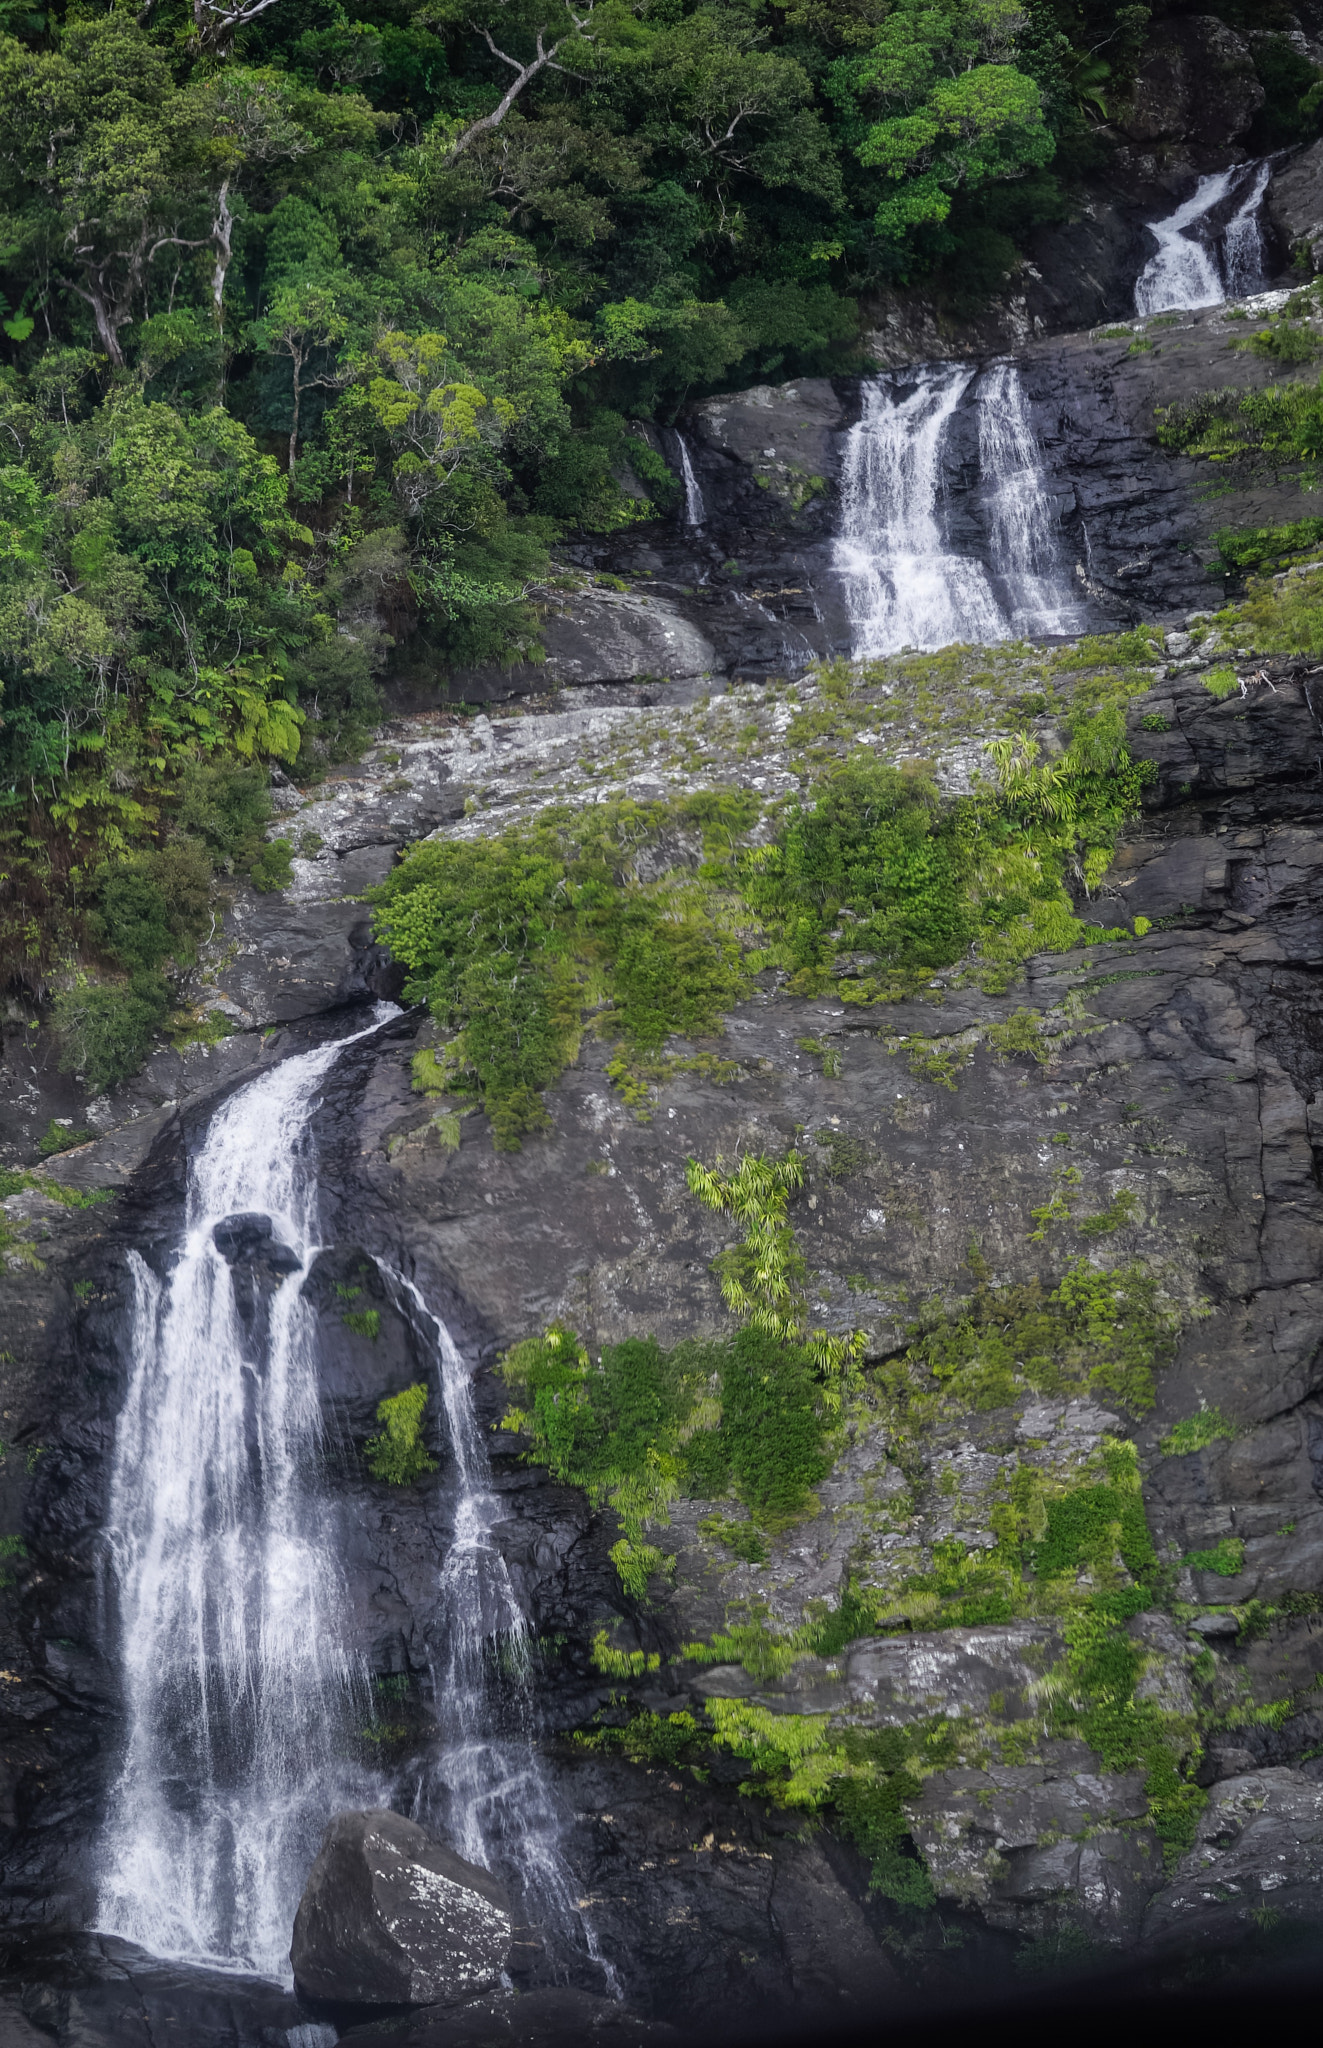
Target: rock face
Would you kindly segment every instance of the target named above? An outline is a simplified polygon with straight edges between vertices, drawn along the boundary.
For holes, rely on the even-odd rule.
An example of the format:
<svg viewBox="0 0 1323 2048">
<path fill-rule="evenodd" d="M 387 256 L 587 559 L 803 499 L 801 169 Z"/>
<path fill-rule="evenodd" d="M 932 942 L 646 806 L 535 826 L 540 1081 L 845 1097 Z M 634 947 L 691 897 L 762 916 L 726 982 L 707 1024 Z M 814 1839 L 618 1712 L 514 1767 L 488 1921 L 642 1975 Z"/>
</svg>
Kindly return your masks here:
<svg viewBox="0 0 1323 2048">
<path fill-rule="evenodd" d="M 1136 79 L 1131 110 L 1124 118 L 1124 133 L 1139 143 L 1188 143 L 1210 152 L 1224 151 L 1243 137 L 1266 98 L 1247 42 L 1223 21 L 1208 13 L 1168 17 L 1158 25 L 1145 50 Z"/>
<path fill-rule="evenodd" d="M 1267 201 L 1269 214 L 1285 248 L 1292 252 L 1306 254 L 1310 268 L 1316 272 L 1323 268 L 1323 143 L 1314 143 L 1295 154 L 1276 172 L 1270 184 Z"/>
<path fill-rule="evenodd" d="M 1160 1947 L 1209 1950 L 1246 1937 L 1258 1915 L 1317 1924 L 1323 1917 L 1323 1778 L 1315 1761 L 1302 1769 L 1272 1768 L 1233 1777 L 1217 1785 L 1199 1824 L 1197 1843 L 1180 1862 L 1172 1882 L 1153 1899 L 1143 1922 L 1144 1940 Z"/>
<path fill-rule="evenodd" d="M 294 1926 L 291 1959 L 297 1986 L 318 1999 L 360 2005 L 459 2005 L 497 1984 L 509 1956 L 512 1927 L 507 1893 L 491 1875 L 454 1854 L 413 1823 L 390 1811 L 339 1814 L 328 1826 L 302 1898 Z"/>
</svg>

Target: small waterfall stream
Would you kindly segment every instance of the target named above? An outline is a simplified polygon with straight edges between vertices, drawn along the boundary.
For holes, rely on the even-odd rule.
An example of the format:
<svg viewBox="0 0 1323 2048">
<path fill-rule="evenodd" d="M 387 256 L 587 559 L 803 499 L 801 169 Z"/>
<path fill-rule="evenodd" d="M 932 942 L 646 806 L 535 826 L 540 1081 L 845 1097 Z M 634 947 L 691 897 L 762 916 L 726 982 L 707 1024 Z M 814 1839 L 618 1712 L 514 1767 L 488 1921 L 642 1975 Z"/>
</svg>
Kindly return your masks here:
<svg viewBox="0 0 1323 2048">
<path fill-rule="evenodd" d="M 862 415 L 847 437 L 842 473 L 843 527 L 833 549 L 833 565 L 842 581 L 855 658 L 876 659 L 904 648 L 935 649 L 956 642 L 995 642 L 1016 633 L 1056 634 L 1077 630 L 1084 620 L 1064 563 L 1057 510 L 1050 492 L 1018 372 L 1012 363 L 993 364 L 975 390 L 988 562 L 953 550 L 942 529 L 943 458 L 949 429 L 977 373 L 970 365 L 939 363 L 873 379 L 865 386 Z"/>
<path fill-rule="evenodd" d="M 938 523 L 942 449 L 951 420 L 975 373 L 969 365 L 941 363 L 871 380 L 864 387 L 862 416 L 848 434 L 842 473 L 843 524 L 833 552 L 834 567 L 842 580 L 856 657 L 875 659 L 905 646 L 932 649 L 960 640 L 984 641 L 1005 637 L 1006 626 L 986 573 L 978 560 L 950 552 Z"/>
<path fill-rule="evenodd" d="M 559 1848 L 560 1818 L 532 1738 L 528 1628 L 492 1530 L 503 1513 L 474 1411 L 471 1375 L 448 1330 L 412 1281 L 383 1266 L 432 1336 L 453 1461 L 454 1536 L 442 1570 L 433 1629 L 432 1701 L 438 1732 L 431 1763 L 418 1782 L 414 1816 L 437 1831 L 470 1861 L 501 1872 L 523 1889 L 528 1909 L 543 1931 L 553 1962 L 563 1968 L 586 1956 L 609 1996 L 621 1995 L 616 1972 L 601 1954 L 592 1928 L 575 1903 Z"/>
<path fill-rule="evenodd" d="M 1227 292 L 1230 297 L 1246 296 L 1260 289 L 1264 282 L 1264 264 L 1265 248 L 1262 226 L 1262 205 L 1272 172 L 1272 162 L 1266 159 L 1257 165 L 1255 177 L 1239 208 L 1228 224 L 1223 245 Z"/>
<path fill-rule="evenodd" d="M 1141 318 L 1166 311 L 1191 310 L 1219 305 L 1228 297 L 1253 292 L 1262 282 L 1263 242 L 1259 215 L 1273 165 L 1269 159 L 1250 166 L 1239 166 L 1200 177 L 1193 193 L 1165 219 L 1147 225 L 1159 247 L 1144 266 L 1136 283 L 1135 308 Z M 1219 269 L 1217 251 L 1193 231 L 1249 177 L 1249 182 L 1240 206 L 1220 235 L 1223 269 Z"/>
<path fill-rule="evenodd" d="M 98 1926 L 162 1956 L 290 1981 L 288 1954 L 294 1913 L 324 1825 L 335 1810 L 391 1803 L 386 1779 L 354 1761 L 348 1733 L 371 1717 L 370 1672 L 344 1649 L 350 1635 L 335 1516 L 319 1473 L 323 1447 L 314 1319 L 302 1293 L 319 1251 L 313 1116 L 324 1077 L 340 1054 L 397 1012 L 383 1004 L 367 1029 L 281 1063 L 231 1096 L 216 1113 L 190 1166 L 184 1238 L 166 1282 L 133 1253 L 132 1375 L 116 1436 L 107 1532 L 108 1594 L 117 1619 L 128 1736 L 101 1843 Z M 445 1327 L 411 1280 L 381 1265 L 402 1309 L 433 1347 L 452 1460 L 453 1536 L 437 1583 L 431 1680 L 438 1737 L 415 1788 L 414 1811 L 471 1861 L 500 1870 L 521 1889 L 562 1975 L 589 1966 L 611 1996 L 619 1986 L 572 1894 L 559 1849 L 560 1818 L 533 1744 L 527 1628 L 492 1530 L 501 1515 L 473 1405 L 469 1371 Z M 256 1244 L 277 1282 L 264 1318 L 243 1291 L 225 1253 Z"/>
<path fill-rule="evenodd" d="M 684 436 L 677 430 L 675 436 L 678 448 L 684 492 L 683 524 L 690 528 L 700 528 L 705 524 L 706 510 L 702 493 L 694 468 L 690 451 Z"/>
<path fill-rule="evenodd" d="M 292 1915 L 323 1825 L 336 1808 L 380 1801 L 380 1786 L 344 1758 L 343 1732 L 352 1709 L 367 1714 L 369 1676 L 346 1652 L 345 1599 L 330 1508 L 317 1474 L 322 1437 L 312 1315 L 301 1294 L 319 1247 L 312 1119 L 322 1079 L 345 1047 L 370 1034 L 394 1009 L 383 1005 L 370 1027 L 284 1061 L 231 1096 L 216 1113 L 190 1166 L 184 1241 L 164 1283 L 134 1253 L 133 1373 L 116 1436 L 106 1535 L 111 1598 L 117 1613 L 128 1739 L 104 1830 L 97 1925 L 159 1954 L 288 1980 Z M 265 1317 L 247 1325 L 216 1227 L 238 1217 L 269 1231 L 280 1279 Z"/>
</svg>

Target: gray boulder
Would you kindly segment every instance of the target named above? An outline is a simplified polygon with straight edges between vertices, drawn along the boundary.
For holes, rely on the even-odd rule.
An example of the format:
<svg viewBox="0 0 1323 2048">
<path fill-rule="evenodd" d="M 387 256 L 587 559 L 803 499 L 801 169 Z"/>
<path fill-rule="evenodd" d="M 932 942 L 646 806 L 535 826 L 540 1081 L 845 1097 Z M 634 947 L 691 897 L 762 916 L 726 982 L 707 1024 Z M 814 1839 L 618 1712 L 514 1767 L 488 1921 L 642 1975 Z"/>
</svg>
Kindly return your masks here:
<svg viewBox="0 0 1323 2048">
<path fill-rule="evenodd" d="M 1215 1785 L 1200 1821 L 1196 1842 L 1181 1860 L 1172 1882 L 1153 1899 L 1143 1924 L 1144 1944 L 1188 1949 L 1223 1946 L 1276 1919 L 1323 1922 L 1323 1787 L 1308 1769 L 1278 1767 L 1248 1772 Z"/>
<path fill-rule="evenodd" d="M 290 1954 L 295 1978 L 301 1992 L 321 2000 L 366 2005 L 454 2005 L 471 1999 L 497 1985 L 509 1953 L 511 1930 L 509 1902 L 503 1887 L 488 1873 L 448 1850 L 414 1823 L 390 1811 L 343 1812 L 329 1823 L 297 1912 Z"/>
</svg>

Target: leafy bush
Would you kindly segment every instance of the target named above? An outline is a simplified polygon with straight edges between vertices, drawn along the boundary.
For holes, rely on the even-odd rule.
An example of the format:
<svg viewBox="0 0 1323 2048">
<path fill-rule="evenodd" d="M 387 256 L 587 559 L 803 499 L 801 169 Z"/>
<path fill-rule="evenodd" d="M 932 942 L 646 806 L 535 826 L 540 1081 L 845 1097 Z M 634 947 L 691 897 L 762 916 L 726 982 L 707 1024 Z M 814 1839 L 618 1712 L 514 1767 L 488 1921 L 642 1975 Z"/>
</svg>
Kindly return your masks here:
<svg viewBox="0 0 1323 2048">
<path fill-rule="evenodd" d="M 171 995 L 163 977 L 141 969 L 126 983 L 93 981 L 85 975 L 78 976 L 73 986 L 58 993 L 53 1006 L 54 1026 L 61 1042 L 60 1067 L 83 1078 L 94 1095 L 106 1091 L 138 1071 L 151 1051 L 152 1043 L 166 1016 Z"/>
<path fill-rule="evenodd" d="M 382 1432 L 368 1439 L 365 1445 L 365 1458 L 373 1477 L 394 1485 L 406 1485 L 438 1468 L 421 1440 L 421 1431 L 428 1400 L 428 1391 L 422 1383 L 415 1383 L 397 1395 L 383 1399 L 377 1407 L 377 1420 L 384 1425 Z"/>
<path fill-rule="evenodd" d="M 263 893 L 274 893 L 287 888 L 292 880 L 293 845 L 288 838 L 281 837 L 266 843 L 251 865 L 250 876 L 254 888 Z"/>
<path fill-rule="evenodd" d="M 1083 1387 L 1112 1396 L 1136 1414 L 1153 1406 L 1153 1370 L 1172 1354 L 1175 1320 L 1162 1302 L 1156 1277 L 1139 1265 L 1098 1272 L 1083 1257 L 1072 1264 L 1054 1290 L 1047 1291 L 1038 1280 L 997 1289 L 983 1282 L 961 1307 L 940 1317 L 928 1329 L 915 1325 L 904 1361 L 905 1375 L 916 1371 L 928 1377 L 945 1403 L 985 1410 L 1010 1404 L 1026 1386 L 1046 1395 Z"/>
<path fill-rule="evenodd" d="M 53 1118 L 38 1143 L 39 1156 L 49 1158 L 94 1140 L 97 1134 L 90 1130 L 78 1130 Z"/>
<path fill-rule="evenodd" d="M 621 1039 L 629 1053 L 655 1051 L 671 1033 L 710 1034 L 747 985 L 737 943 L 722 930 L 719 896 L 673 874 L 652 885 L 634 879 L 636 857 L 668 822 L 665 808 L 625 802 L 585 817 L 549 812 L 531 827 L 483 842 L 429 841 L 413 849 L 371 897 L 376 904 L 376 931 L 411 974 L 405 990 L 458 1035 L 445 1050 L 451 1087 L 476 1086 L 491 1117 L 497 1149 L 510 1149 L 549 1121 L 539 1092 L 558 1076 L 577 1048 L 592 990 L 604 982 L 611 1004 L 597 1028 Z"/>
<path fill-rule="evenodd" d="M 1191 1455 L 1222 1439 L 1233 1439 L 1237 1433 L 1236 1425 L 1215 1406 L 1202 1409 L 1194 1415 L 1176 1424 L 1160 1443 L 1160 1448 L 1164 1456 L 1170 1457 Z"/>
<path fill-rule="evenodd" d="M 1323 542 L 1323 518 L 1306 518 L 1280 525 L 1256 529 L 1219 529 L 1214 536 L 1224 574 L 1242 576 L 1272 570 L 1298 556 L 1316 551 Z"/>
</svg>

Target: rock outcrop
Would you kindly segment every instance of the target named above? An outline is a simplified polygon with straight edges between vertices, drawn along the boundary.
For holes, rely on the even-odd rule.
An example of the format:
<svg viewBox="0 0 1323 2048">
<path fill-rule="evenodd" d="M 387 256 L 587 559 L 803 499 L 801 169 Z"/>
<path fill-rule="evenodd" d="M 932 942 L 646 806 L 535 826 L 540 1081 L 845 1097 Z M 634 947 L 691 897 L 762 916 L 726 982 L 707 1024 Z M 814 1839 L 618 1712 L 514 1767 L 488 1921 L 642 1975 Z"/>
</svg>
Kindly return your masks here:
<svg viewBox="0 0 1323 2048">
<path fill-rule="evenodd" d="M 338 1814 L 328 1825 L 302 1897 L 294 1924 L 291 1959 L 296 1985 L 312 1998 L 352 2005 L 461 2005 L 498 1985 L 509 1958 L 512 1926 L 508 1896 L 491 1874 L 465 1861 L 407 1819 L 390 1811 Z"/>
</svg>

